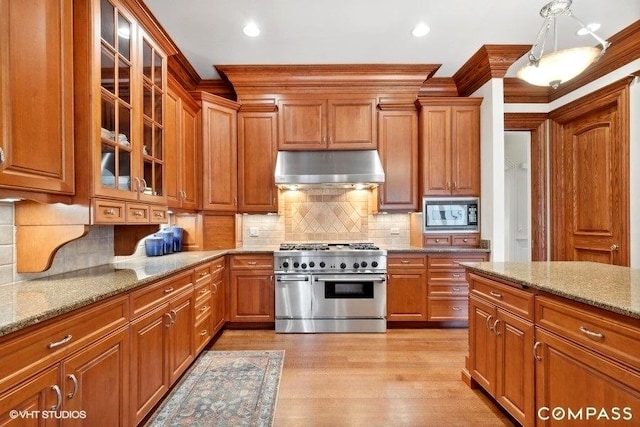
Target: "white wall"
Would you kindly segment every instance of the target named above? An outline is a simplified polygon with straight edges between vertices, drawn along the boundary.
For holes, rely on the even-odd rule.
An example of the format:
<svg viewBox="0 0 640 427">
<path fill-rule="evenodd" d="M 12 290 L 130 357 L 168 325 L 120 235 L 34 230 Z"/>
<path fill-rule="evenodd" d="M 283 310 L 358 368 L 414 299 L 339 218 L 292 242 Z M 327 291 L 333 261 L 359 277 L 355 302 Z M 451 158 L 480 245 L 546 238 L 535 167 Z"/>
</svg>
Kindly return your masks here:
<svg viewBox="0 0 640 427">
<path fill-rule="evenodd" d="M 481 107 L 481 206 L 480 210 L 481 220 L 481 238 L 490 241 L 491 247 L 491 260 L 500 262 L 505 260 L 504 197 L 504 108 L 503 100 L 504 96 L 503 80 L 494 78 L 489 81 L 471 96 L 484 98 Z"/>
<path fill-rule="evenodd" d="M 504 193 L 505 203 L 505 261 L 531 261 L 531 193 L 530 162 L 531 134 L 527 131 L 507 131 L 504 138 L 505 146 L 505 164 L 504 169 L 505 189 Z"/>
</svg>

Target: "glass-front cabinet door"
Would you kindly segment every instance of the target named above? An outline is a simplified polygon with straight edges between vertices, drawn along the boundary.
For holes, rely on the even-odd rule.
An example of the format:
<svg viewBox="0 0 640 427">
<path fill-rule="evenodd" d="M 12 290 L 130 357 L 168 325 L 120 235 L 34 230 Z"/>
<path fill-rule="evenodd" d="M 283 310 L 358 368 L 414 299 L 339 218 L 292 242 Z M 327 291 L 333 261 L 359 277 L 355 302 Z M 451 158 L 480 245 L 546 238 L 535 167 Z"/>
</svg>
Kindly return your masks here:
<svg viewBox="0 0 640 427">
<path fill-rule="evenodd" d="M 94 187 L 96 195 L 154 202 L 163 202 L 163 100 L 166 84 L 166 57 L 144 33 L 129 13 L 110 0 L 99 0 L 100 46 L 99 62 L 100 70 L 100 123 L 99 180 Z"/>
</svg>

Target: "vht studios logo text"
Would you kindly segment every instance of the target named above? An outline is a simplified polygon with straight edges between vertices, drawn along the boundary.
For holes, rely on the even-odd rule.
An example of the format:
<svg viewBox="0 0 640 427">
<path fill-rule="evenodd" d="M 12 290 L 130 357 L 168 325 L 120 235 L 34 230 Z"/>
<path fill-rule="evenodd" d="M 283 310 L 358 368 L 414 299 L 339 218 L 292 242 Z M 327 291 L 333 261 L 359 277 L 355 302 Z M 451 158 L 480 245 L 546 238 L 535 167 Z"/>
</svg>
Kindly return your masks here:
<svg viewBox="0 0 640 427">
<path fill-rule="evenodd" d="M 588 421 L 631 421 L 633 418 L 632 408 L 628 407 L 622 407 L 600 408 L 594 407 L 568 408 L 562 407 L 542 407 L 537 410 L 537 415 L 540 420 L 546 421 L 550 420 L 561 421 L 583 420 Z"/>
<path fill-rule="evenodd" d="M 25 419 L 86 419 L 86 411 L 68 411 L 42 410 L 44 411 L 36 410 L 27 411 L 23 410 L 12 410 L 8 413 L 11 419 L 18 419 L 16 418 Z"/>
</svg>

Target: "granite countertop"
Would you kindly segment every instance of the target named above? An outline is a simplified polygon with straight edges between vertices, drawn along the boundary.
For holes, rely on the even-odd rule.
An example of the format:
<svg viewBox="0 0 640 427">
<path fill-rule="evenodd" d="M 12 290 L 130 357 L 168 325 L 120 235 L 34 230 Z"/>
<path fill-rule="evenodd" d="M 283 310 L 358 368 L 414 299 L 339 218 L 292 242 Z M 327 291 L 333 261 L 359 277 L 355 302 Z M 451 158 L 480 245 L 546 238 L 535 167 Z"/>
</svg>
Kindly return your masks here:
<svg viewBox="0 0 640 427">
<path fill-rule="evenodd" d="M 182 252 L 159 257 L 138 257 L 110 264 L 17 283 L 0 287 L 0 337 L 73 310 L 131 290 L 227 254 L 272 253 L 273 247 L 258 247 L 205 251 Z"/>
<path fill-rule="evenodd" d="M 640 270 L 604 264 L 588 262 L 482 262 L 480 263 L 461 263 L 470 271 L 513 282 L 521 285 L 553 294 L 627 316 L 640 319 Z"/>
</svg>

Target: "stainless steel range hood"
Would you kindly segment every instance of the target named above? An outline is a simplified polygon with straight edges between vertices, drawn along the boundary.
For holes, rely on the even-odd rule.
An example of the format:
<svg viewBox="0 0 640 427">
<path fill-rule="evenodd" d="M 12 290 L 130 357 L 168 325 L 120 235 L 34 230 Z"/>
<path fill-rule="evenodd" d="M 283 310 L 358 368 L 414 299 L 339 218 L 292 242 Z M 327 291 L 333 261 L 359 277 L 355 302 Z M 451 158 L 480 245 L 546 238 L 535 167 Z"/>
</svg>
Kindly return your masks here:
<svg viewBox="0 0 640 427">
<path fill-rule="evenodd" d="M 371 188 L 384 183 L 385 176 L 379 156 L 376 150 L 355 151 L 278 151 L 275 170 L 275 184 L 281 188 L 304 187 L 354 187 Z"/>
</svg>

